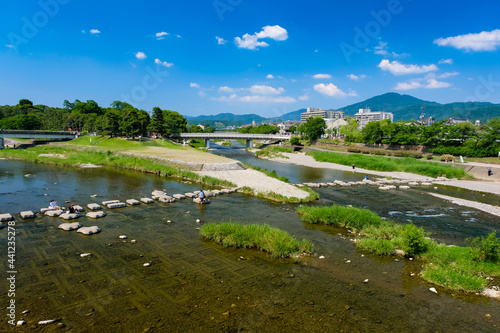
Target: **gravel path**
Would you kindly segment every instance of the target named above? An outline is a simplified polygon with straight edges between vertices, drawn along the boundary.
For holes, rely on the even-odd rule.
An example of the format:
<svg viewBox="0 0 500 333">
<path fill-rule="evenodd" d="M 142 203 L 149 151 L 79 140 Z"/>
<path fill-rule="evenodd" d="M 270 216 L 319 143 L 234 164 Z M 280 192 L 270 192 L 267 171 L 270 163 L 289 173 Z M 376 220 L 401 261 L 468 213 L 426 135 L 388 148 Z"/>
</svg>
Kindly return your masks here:
<svg viewBox="0 0 500 333">
<path fill-rule="evenodd" d="M 309 193 L 294 186 L 274 178 L 268 176 L 258 171 L 251 169 L 244 170 L 233 170 L 211 171 L 202 171 L 196 172 L 200 175 L 205 176 L 205 175 L 232 182 L 239 187 L 247 186 L 253 189 L 257 193 L 267 193 L 272 192 L 288 197 L 295 197 L 299 199 L 303 199 L 307 197 Z"/>
<path fill-rule="evenodd" d="M 500 216 L 500 207 L 468 200 L 462 199 L 434 193 L 429 193 L 430 195 L 446 200 L 450 201 L 452 203 L 463 206 L 474 208 L 488 213 L 493 215 Z"/>
</svg>

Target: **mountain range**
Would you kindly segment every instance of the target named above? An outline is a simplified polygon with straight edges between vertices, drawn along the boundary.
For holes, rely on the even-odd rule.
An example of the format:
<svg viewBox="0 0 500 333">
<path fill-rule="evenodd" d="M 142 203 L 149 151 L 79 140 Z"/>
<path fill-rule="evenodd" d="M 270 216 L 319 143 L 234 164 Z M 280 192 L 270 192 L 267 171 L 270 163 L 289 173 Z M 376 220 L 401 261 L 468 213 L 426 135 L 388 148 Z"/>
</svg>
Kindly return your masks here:
<svg viewBox="0 0 500 333">
<path fill-rule="evenodd" d="M 373 97 L 361 102 L 346 106 L 338 109 L 345 112 L 346 116 L 353 116 L 362 108 L 369 108 L 373 111 L 379 111 L 392 112 L 394 116 L 394 121 L 418 119 L 424 109 L 425 117 L 434 117 L 437 121 L 452 118 L 466 118 L 473 122 L 479 120 L 483 123 L 496 116 L 500 116 L 500 104 L 495 104 L 487 102 L 458 102 L 443 104 L 435 102 L 422 100 L 409 95 L 400 94 L 391 92 Z M 300 120 L 300 114 L 307 111 L 305 108 L 299 110 L 287 113 L 279 117 L 265 118 L 255 114 L 237 115 L 230 113 L 224 113 L 208 116 L 186 117 L 189 124 L 205 124 L 213 126 L 218 123 L 216 127 L 227 126 L 239 126 L 245 124 L 251 124 L 254 120 L 256 124 L 267 122 L 272 122 L 290 120 Z"/>
</svg>

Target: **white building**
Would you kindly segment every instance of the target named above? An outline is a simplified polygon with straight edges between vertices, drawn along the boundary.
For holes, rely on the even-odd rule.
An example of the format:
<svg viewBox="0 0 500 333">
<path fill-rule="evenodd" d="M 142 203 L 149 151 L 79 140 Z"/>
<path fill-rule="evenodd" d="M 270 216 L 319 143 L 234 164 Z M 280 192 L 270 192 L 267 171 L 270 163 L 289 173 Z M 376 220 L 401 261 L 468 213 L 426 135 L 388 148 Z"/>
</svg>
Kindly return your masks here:
<svg viewBox="0 0 500 333">
<path fill-rule="evenodd" d="M 322 117 L 324 119 L 344 119 L 346 114 L 342 111 L 330 110 L 325 110 L 321 108 L 307 108 L 307 111 L 301 114 L 301 121 L 303 122 L 307 121 L 308 118 L 318 116 Z"/>
<path fill-rule="evenodd" d="M 355 114 L 355 118 L 358 123 L 360 129 L 364 128 L 368 122 L 373 121 L 380 121 L 386 119 L 390 119 L 391 122 L 393 122 L 393 114 L 390 112 L 384 112 L 380 111 L 372 112 L 370 108 L 365 108 L 367 109 L 359 109 L 359 112 Z"/>
</svg>

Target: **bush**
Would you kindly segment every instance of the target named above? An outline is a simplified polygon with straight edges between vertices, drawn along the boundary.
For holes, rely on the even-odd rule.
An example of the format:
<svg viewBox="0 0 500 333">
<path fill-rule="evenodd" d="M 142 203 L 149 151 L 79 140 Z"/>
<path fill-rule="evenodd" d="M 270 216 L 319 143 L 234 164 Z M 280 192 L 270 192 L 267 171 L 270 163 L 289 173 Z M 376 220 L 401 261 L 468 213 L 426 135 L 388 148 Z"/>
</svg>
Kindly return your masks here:
<svg viewBox="0 0 500 333">
<path fill-rule="evenodd" d="M 429 160 L 433 159 L 433 154 L 431 153 L 427 153 L 425 156 L 427 160 Z"/>
<path fill-rule="evenodd" d="M 299 145 L 300 143 L 300 141 L 298 137 L 295 136 L 291 138 L 290 141 L 290 145 Z"/>
<path fill-rule="evenodd" d="M 500 243 L 494 231 L 487 236 L 479 237 L 472 239 L 467 240 L 474 249 L 474 256 L 476 260 L 489 261 L 495 261 L 499 259 L 500 255 Z"/>
<path fill-rule="evenodd" d="M 414 224 L 406 225 L 403 231 L 403 249 L 407 256 L 412 256 L 417 255 L 426 251 L 428 246 L 424 234 L 423 228 L 417 228 Z"/>
</svg>

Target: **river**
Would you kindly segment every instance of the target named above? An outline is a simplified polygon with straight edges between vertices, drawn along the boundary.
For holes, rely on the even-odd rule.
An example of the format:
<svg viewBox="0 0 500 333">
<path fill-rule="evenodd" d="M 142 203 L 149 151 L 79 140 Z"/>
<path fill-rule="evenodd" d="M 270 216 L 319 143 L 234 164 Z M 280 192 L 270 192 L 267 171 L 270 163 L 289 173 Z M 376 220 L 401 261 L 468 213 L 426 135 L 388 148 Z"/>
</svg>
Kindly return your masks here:
<svg viewBox="0 0 500 333">
<path fill-rule="evenodd" d="M 39 320 L 57 320 L 40 328 L 49 332 L 60 326 L 70 332 L 165 332 L 169 331 L 210 332 L 272 332 L 295 331 L 400 332 L 455 331 L 496 332 L 500 324 L 500 302 L 481 296 L 449 291 L 436 287 L 438 295 L 428 291 L 432 286 L 418 278 L 419 262 L 368 254 L 356 249 L 344 229 L 303 224 L 294 212 L 295 205 L 274 203 L 235 193 L 213 198 L 211 205 L 200 206 L 184 200 L 171 204 L 156 203 L 106 211 L 107 217 L 97 220 L 82 217 L 78 221 L 85 226 L 97 225 L 103 230 L 100 234 L 89 236 L 59 230 L 60 219 L 38 215 L 35 219 L 22 220 L 18 213 L 24 210 L 37 211 L 54 199 L 61 205 L 72 203 L 83 205 L 114 199 L 124 200 L 149 196 L 154 189 L 166 190 L 170 194 L 198 190 L 200 185 L 127 171 L 108 169 L 65 169 L 16 161 L 0 160 L 0 213 L 10 212 L 16 217 L 16 272 L 15 297 L 8 296 L 8 282 L 0 284 L 0 302 L 5 305 L 14 297 L 16 318 L 26 320 L 25 330 L 36 327 Z M 382 194 L 368 187 L 321 188 L 319 204 L 337 203 L 370 208 L 385 217 L 424 226 L 437 239 L 452 243 L 463 243 L 466 237 L 485 234 L 495 228 L 497 219 L 482 212 L 446 203 L 430 196 L 420 189 Z M 278 260 L 252 250 L 226 248 L 200 238 L 196 218 L 203 223 L 230 221 L 242 223 L 265 223 L 285 230 L 297 237 L 312 240 L 317 254 L 297 263 L 290 260 Z M 327 170 L 293 166 L 269 161 L 251 160 L 256 164 L 288 177 L 292 182 L 319 181 L 333 178 L 348 180 L 361 176 Z M 0 246 L 6 254 L 7 242 L 7 227 L 0 231 Z M 462 193 L 460 195 L 488 201 L 495 199 L 476 193 Z M 1 332 L 10 329 L 5 315 L 0 324 Z M 442 188 L 440 194 L 458 193 L 454 188 Z M 6 256 L 2 255 L 3 271 L 8 271 Z M 242 151 L 227 150 L 224 154 L 242 154 Z"/>
</svg>

